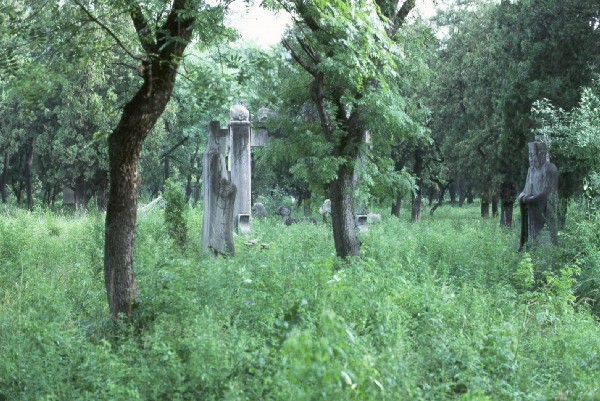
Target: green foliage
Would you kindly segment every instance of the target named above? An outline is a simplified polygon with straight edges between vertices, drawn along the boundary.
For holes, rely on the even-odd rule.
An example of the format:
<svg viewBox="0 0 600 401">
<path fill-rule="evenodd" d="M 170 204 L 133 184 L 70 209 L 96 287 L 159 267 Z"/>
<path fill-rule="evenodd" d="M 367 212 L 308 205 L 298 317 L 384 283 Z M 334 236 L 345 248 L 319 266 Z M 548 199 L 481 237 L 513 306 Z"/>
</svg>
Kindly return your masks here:
<svg viewBox="0 0 600 401">
<path fill-rule="evenodd" d="M 535 281 L 534 274 L 534 265 L 531 258 L 529 254 L 526 253 L 519 263 L 518 262 L 517 268 L 513 275 L 515 282 L 515 287 L 519 289 L 526 290 L 531 289 Z"/>
<path fill-rule="evenodd" d="M 555 106 L 547 99 L 535 102 L 532 113 L 538 124 L 536 133 L 551 138 L 552 152 L 563 159 L 568 159 L 570 163 L 564 163 L 562 169 L 571 174 L 572 179 L 578 183 L 573 189 L 574 194 L 582 194 L 587 198 L 590 209 L 596 209 L 598 201 L 598 175 L 600 167 L 600 79 L 597 78 L 591 86 L 582 88 L 579 103 L 570 112 Z"/>
<path fill-rule="evenodd" d="M 600 64 L 600 32 L 597 28 L 598 6 L 597 2 L 583 2 L 576 0 L 543 0 L 494 2 L 471 0 L 452 3 L 437 19 L 440 42 L 432 62 L 434 78 L 431 90 L 424 92 L 432 99 L 426 103 L 433 110 L 432 133 L 442 151 L 445 162 L 454 176 L 472 180 L 482 195 L 491 190 L 497 193 L 499 182 L 523 182 L 526 169 L 526 144 L 534 138 L 534 126 L 530 111 L 536 101 L 547 97 L 554 106 L 568 110 L 576 106 L 580 88 L 591 84 L 594 73 Z M 570 157 L 552 151 L 551 158 L 561 168 L 560 192 L 563 197 L 571 196 L 579 185 L 568 170 L 575 168 Z"/>
<path fill-rule="evenodd" d="M 594 399 L 600 389 L 600 327 L 579 298 L 575 304 L 569 296 L 588 281 L 595 248 L 585 254 L 579 252 L 598 240 L 596 225 L 568 234 L 582 243 L 578 251 L 580 276 L 563 261 L 570 250 L 561 248 L 556 255 L 516 253 L 518 232 L 499 228 L 495 221 L 480 221 L 478 208 L 443 208 L 436 213 L 436 220 L 424 215 L 419 225 L 410 224 L 406 219 L 385 218 L 363 237 L 362 258 L 351 267 L 337 262 L 328 227 L 303 223 L 283 227 L 277 219 L 253 220 L 253 237 L 269 248 L 243 246 L 245 239 L 236 236 L 236 259 L 217 259 L 202 255 L 199 235 L 189 240 L 186 255 L 164 246 L 165 225 L 162 211 L 157 209 L 140 216 L 136 233 L 136 280 L 140 298 L 130 325 L 116 325 L 108 319 L 101 265 L 103 252 L 103 215 L 69 216 L 36 209 L 33 213 L 5 207 L 0 218 L 0 397 L 10 400 L 61 399 L 61 400 L 397 400 L 554 399 L 568 392 L 573 399 Z M 198 211 L 189 209 L 185 216 L 190 228 L 198 233 L 202 219 Z M 537 281 L 531 286 L 531 271 Z"/>
<path fill-rule="evenodd" d="M 165 206 L 164 213 L 165 223 L 169 237 L 180 246 L 183 247 L 187 240 L 187 225 L 185 219 L 185 212 L 187 205 L 185 199 L 185 194 L 180 184 L 169 179 L 166 179 L 163 195 L 165 202 Z"/>
</svg>

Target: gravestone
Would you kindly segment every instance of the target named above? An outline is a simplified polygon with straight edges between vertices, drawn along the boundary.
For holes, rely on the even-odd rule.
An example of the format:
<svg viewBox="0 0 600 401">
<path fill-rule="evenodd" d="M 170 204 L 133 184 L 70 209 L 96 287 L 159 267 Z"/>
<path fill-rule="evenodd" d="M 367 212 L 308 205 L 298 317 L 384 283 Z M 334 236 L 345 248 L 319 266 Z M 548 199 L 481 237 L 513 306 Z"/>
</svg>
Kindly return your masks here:
<svg viewBox="0 0 600 401">
<path fill-rule="evenodd" d="M 212 121 L 209 125 L 209 132 L 207 148 L 204 156 L 203 171 L 204 207 L 202 230 L 202 245 L 205 250 L 209 250 L 215 255 L 219 254 L 233 256 L 235 253 L 233 240 L 234 206 L 237 190 L 236 186 L 228 176 L 225 157 L 227 148 L 228 130 L 219 128 L 219 121 Z"/>
<path fill-rule="evenodd" d="M 547 145 L 541 137 L 536 137 L 536 141 L 528 144 L 529 150 L 529 168 L 525 186 L 518 198 L 521 214 L 521 230 L 519 251 L 524 250 L 528 242 L 534 245 L 537 241 L 541 231 L 544 226 L 548 228 L 551 244 L 558 245 L 557 228 L 557 203 L 558 175 L 556 166 L 549 161 Z"/>
<path fill-rule="evenodd" d="M 231 140 L 230 156 L 231 172 L 231 180 L 237 189 L 237 193 L 234 205 L 233 214 L 235 221 L 249 222 L 249 217 L 251 213 L 251 130 L 248 110 L 241 104 L 235 104 L 230 110 L 230 121 L 229 125 Z M 247 215 L 248 218 L 244 217 L 237 217 L 240 215 Z"/>
<path fill-rule="evenodd" d="M 258 122 L 256 125 L 256 129 L 251 131 L 251 147 L 263 147 L 267 146 L 267 141 L 269 132 L 266 126 L 267 119 L 274 113 L 267 108 L 262 108 L 258 110 Z"/>
</svg>

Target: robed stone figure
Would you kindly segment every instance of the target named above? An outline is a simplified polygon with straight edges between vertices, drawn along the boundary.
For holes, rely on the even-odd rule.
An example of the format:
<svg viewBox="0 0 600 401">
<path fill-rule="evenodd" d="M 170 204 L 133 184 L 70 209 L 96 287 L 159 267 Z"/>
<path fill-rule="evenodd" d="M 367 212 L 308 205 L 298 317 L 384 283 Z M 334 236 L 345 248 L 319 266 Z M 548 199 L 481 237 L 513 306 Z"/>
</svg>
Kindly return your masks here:
<svg viewBox="0 0 600 401">
<path fill-rule="evenodd" d="M 518 198 L 521 214 L 521 230 L 519 251 L 524 250 L 528 240 L 533 244 L 544 226 L 547 225 L 550 234 L 550 238 L 553 245 L 558 245 L 557 230 L 557 201 L 558 175 L 556 166 L 549 161 L 546 143 L 537 141 L 528 144 L 529 148 L 529 166 L 525 187 Z"/>
</svg>

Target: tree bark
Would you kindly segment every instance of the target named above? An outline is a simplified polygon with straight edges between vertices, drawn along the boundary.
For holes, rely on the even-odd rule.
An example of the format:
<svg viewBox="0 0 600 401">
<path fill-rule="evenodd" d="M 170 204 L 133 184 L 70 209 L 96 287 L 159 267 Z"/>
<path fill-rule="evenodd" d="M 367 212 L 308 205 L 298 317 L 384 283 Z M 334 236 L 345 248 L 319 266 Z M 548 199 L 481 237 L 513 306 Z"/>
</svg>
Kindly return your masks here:
<svg viewBox="0 0 600 401">
<path fill-rule="evenodd" d="M 438 194 L 438 200 L 435 205 L 431 208 L 430 213 L 430 215 L 433 215 L 436 209 L 440 207 L 442 205 L 445 195 L 446 190 L 451 186 L 452 182 L 450 182 L 446 185 L 442 185 L 441 182 L 438 182 L 438 186 L 440 187 L 440 190 Z"/>
<path fill-rule="evenodd" d="M 448 191 L 449 189 L 450 203 L 451 205 L 455 205 L 456 204 L 457 186 L 458 185 L 455 181 L 451 181 L 451 183 L 449 186 Z"/>
<path fill-rule="evenodd" d="M 416 178 L 417 189 L 414 195 L 412 200 L 411 217 L 411 222 L 416 222 L 420 220 L 421 212 L 422 195 L 423 171 L 423 159 L 422 150 L 418 147 L 414 151 L 415 162 L 413 172 Z"/>
<path fill-rule="evenodd" d="M 33 210 L 33 193 L 32 195 L 33 187 L 33 180 L 32 167 L 34 155 L 35 145 L 35 141 L 33 138 L 30 142 L 28 152 L 25 169 L 26 187 L 27 206 L 28 210 Z"/>
<path fill-rule="evenodd" d="M 472 204 L 474 203 L 474 199 L 472 189 L 470 186 L 467 189 L 466 196 L 466 200 L 467 204 Z"/>
<path fill-rule="evenodd" d="M 5 152 L 5 153 L 3 165 L 3 170 L 2 175 L 0 179 L 0 192 L 2 200 L 3 203 L 7 203 L 7 193 L 6 189 L 8 177 L 9 163 L 10 159 L 10 155 L 8 151 Z"/>
<path fill-rule="evenodd" d="M 492 215 L 494 218 L 498 216 L 498 204 L 499 200 L 496 196 L 492 198 L 491 203 Z"/>
<path fill-rule="evenodd" d="M 490 204 L 489 200 L 485 199 L 481 199 L 481 217 L 485 218 L 489 218 L 490 216 Z"/>
<path fill-rule="evenodd" d="M 163 184 L 169 179 L 170 175 L 170 159 L 169 155 L 166 155 L 164 158 L 164 165 L 163 180 Z"/>
<path fill-rule="evenodd" d="M 175 0 L 163 26 L 156 30 L 156 38 L 150 37 L 149 23 L 145 19 L 139 6 L 133 5 L 131 16 L 142 45 L 147 55 L 140 68 L 144 81 L 139 90 L 125 106 L 119 123 L 108 139 L 110 188 L 107 207 L 105 233 L 104 276 L 110 312 L 113 320 L 118 320 L 121 315 L 130 316 L 137 297 L 137 292 L 133 272 L 134 231 L 135 227 L 139 184 L 138 161 L 142 145 L 144 140 L 166 107 L 174 87 L 177 65 L 191 37 L 193 19 L 190 18 L 189 0 Z"/>
<path fill-rule="evenodd" d="M 403 198 L 401 195 L 397 195 L 395 202 L 392 204 L 391 213 L 394 216 L 399 217 L 400 215 L 401 203 Z"/>
<path fill-rule="evenodd" d="M 466 199 L 466 191 L 461 189 L 459 192 L 459 198 L 458 205 L 459 207 L 463 207 L 464 203 Z"/>
<path fill-rule="evenodd" d="M 329 185 L 331 204 L 331 213 L 334 242 L 337 256 L 341 258 L 355 257 L 359 256 L 360 244 L 357 234 L 354 212 L 353 197 L 353 192 L 354 170 L 343 163 L 338 169 L 337 176 Z"/>
<path fill-rule="evenodd" d="M 511 227 L 513 218 L 513 208 L 515 200 L 516 194 L 516 187 L 513 181 L 504 181 L 501 186 L 501 193 L 500 197 L 501 201 L 501 217 L 500 222 L 501 226 L 506 227 Z"/>
</svg>

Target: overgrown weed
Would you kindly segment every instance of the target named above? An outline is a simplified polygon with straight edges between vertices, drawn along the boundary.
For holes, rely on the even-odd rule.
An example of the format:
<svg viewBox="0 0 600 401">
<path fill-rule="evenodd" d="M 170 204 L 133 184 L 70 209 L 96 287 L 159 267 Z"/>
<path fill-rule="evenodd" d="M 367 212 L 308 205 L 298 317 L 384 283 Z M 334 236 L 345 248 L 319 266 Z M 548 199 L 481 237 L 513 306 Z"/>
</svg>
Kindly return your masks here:
<svg viewBox="0 0 600 401">
<path fill-rule="evenodd" d="M 32 213 L 14 209 L 3 210 L 0 225 L 0 399 L 123 400 L 337 400 L 552 399 L 568 392 L 575 399 L 597 399 L 600 389 L 600 326 L 586 308 L 578 308 L 573 291 L 581 291 L 581 279 L 598 253 L 578 254 L 577 263 L 565 257 L 566 250 L 557 249 L 555 254 L 516 254 L 518 231 L 501 229 L 495 220 L 480 220 L 476 207 L 460 208 L 445 207 L 418 223 L 389 217 L 362 235 L 362 257 L 351 265 L 337 263 L 329 226 L 302 223 L 288 227 L 275 218 L 253 221 L 251 238 L 257 245 L 247 246 L 248 238 L 235 237 L 236 258 L 213 258 L 202 254 L 200 243 L 200 209 L 187 208 L 187 245 L 182 249 L 168 234 L 160 208 L 139 216 L 136 232 L 135 269 L 140 301 L 129 325 L 116 325 L 108 319 L 102 272 L 103 214 L 91 213 L 84 217 L 39 210 Z"/>
</svg>

